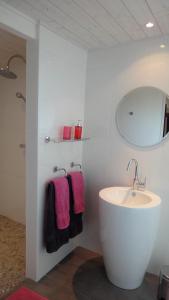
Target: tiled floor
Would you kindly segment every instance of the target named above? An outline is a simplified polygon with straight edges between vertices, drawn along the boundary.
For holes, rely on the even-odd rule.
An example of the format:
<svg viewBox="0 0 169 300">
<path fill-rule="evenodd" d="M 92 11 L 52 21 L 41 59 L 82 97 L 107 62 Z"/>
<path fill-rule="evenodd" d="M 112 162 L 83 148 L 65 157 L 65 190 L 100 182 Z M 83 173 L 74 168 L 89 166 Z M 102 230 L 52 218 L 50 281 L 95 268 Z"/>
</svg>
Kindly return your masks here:
<svg viewBox="0 0 169 300">
<path fill-rule="evenodd" d="M 1 215 L 0 216 L 0 297 L 4 295 L 10 291 L 22 281 L 24 280 L 25 274 L 25 227 L 21 224 L 7 218 Z"/>
<path fill-rule="evenodd" d="M 126 291 L 113 286 L 108 280 L 105 273 L 102 257 L 97 255 L 97 254 L 82 248 L 75 248 L 77 249 L 73 252 L 50 272 L 38 283 L 36 283 L 30 280 L 25 280 L 24 285 L 42 295 L 47 297 L 50 300 L 156 300 L 157 287 L 158 283 L 158 277 L 151 275 L 147 275 L 141 287 L 132 291 Z"/>
</svg>

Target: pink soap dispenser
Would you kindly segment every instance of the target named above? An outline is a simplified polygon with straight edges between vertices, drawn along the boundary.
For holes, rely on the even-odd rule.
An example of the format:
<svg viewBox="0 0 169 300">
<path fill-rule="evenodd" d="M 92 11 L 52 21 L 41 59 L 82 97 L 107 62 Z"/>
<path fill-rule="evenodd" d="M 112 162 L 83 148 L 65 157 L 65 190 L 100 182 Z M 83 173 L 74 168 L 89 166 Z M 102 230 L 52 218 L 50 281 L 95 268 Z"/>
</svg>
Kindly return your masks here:
<svg viewBox="0 0 169 300">
<path fill-rule="evenodd" d="M 82 127 L 81 122 L 79 119 L 78 122 L 76 126 L 75 127 L 74 135 L 74 139 L 81 139 L 82 135 Z"/>
<path fill-rule="evenodd" d="M 71 138 L 72 126 L 64 126 L 63 129 L 63 140 L 70 140 Z"/>
</svg>

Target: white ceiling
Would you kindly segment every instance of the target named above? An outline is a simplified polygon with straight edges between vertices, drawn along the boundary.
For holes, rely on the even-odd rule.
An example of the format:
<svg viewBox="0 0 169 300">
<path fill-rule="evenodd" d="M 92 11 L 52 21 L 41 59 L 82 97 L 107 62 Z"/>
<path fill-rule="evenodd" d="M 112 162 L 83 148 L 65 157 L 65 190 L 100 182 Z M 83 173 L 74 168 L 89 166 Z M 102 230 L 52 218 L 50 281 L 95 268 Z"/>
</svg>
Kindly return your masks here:
<svg viewBox="0 0 169 300">
<path fill-rule="evenodd" d="M 4 30 L 0 29 L 0 67 L 5 67 L 10 56 L 11 56 L 15 54 L 20 54 L 24 56 L 25 58 L 26 50 L 26 41 L 23 39 Z"/>
<path fill-rule="evenodd" d="M 156 36 L 165 35 L 169 34 L 169 0 L 3 0 L 3 1 L 33 18 L 39 21 L 39 20 L 51 30 L 76 44 L 88 49 L 107 47 L 113 46 L 135 40 L 139 40 Z M 144 25 L 149 21 L 153 22 L 156 25 L 151 29 L 147 29 Z"/>
</svg>

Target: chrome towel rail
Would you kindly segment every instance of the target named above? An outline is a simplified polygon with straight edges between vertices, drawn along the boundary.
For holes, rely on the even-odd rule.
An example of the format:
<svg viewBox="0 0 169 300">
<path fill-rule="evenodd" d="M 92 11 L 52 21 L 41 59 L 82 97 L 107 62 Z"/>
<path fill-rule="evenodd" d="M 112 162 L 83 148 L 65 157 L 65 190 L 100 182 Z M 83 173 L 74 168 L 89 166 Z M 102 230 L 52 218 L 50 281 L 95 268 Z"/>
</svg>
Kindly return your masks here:
<svg viewBox="0 0 169 300">
<path fill-rule="evenodd" d="M 81 164 L 76 163 L 72 162 L 70 164 L 71 169 L 72 168 L 78 166 L 81 170 L 82 168 Z"/>
<path fill-rule="evenodd" d="M 56 165 L 53 169 L 53 172 L 57 172 L 62 171 L 66 174 L 64 175 L 67 176 L 67 172 L 65 168 L 60 168 L 57 166 Z M 81 164 L 76 163 L 72 162 L 71 161 L 70 166 L 71 168 L 75 167 L 79 167 L 81 171 L 82 167 Z"/>
<path fill-rule="evenodd" d="M 53 169 L 53 173 L 54 172 L 64 171 L 65 175 L 66 176 L 67 176 L 67 172 L 65 168 L 60 168 L 57 166 L 56 165 Z"/>
</svg>

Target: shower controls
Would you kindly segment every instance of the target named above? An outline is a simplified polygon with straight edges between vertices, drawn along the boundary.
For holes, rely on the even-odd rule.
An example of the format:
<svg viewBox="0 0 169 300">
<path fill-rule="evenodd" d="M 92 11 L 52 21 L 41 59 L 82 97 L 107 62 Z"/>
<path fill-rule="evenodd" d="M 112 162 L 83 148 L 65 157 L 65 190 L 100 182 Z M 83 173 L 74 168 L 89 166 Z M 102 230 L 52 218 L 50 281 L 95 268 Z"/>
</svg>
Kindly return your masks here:
<svg viewBox="0 0 169 300">
<path fill-rule="evenodd" d="M 24 97 L 22 93 L 18 92 L 17 91 L 16 96 L 17 98 L 21 99 L 25 102 L 26 102 L 26 98 Z"/>
<path fill-rule="evenodd" d="M 21 143 L 20 145 L 19 143 L 19 148 L 24 149 L 26 148 L 26 145 Z"/>
</svg>

